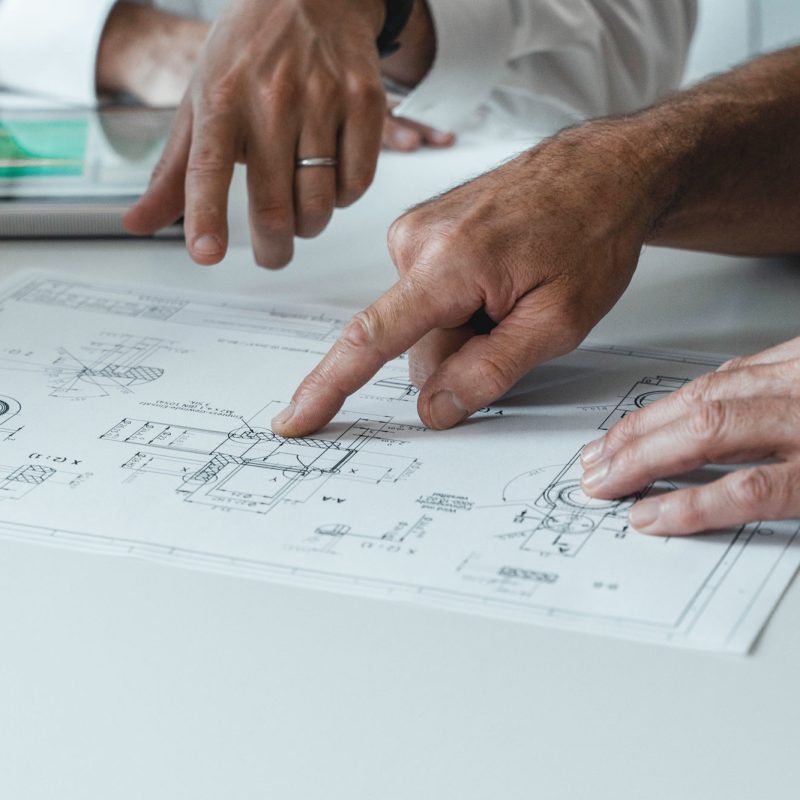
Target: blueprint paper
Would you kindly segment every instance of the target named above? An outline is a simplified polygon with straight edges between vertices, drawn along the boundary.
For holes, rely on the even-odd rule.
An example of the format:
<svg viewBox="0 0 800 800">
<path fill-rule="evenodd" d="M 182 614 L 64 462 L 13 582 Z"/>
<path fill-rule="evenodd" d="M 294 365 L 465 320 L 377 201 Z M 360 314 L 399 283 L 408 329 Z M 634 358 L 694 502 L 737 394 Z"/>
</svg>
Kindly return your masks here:
<svg viewBox="0 0 800 800">
<path fill-rule="evenodd" d="M 287 441 L 269 431 L 271 418 L 332 343 L 346 318 L 338 312 L 270 307 L 243 299 L 177 295 L 158 289 L 96 285 L 62 276 L 31 273 L 0 291 L 0 535 L 15 539 L 151 558 L 170 563 L 355 594 L 391 598 L 513 620 L 708 650 L 747 652 L 794 574 L 800 560 L 799 522 L 760 524 L 702 537 L 652 539 L 628 529 L 626 513 L 631 501 L 592 501 L 580 492 L 578 455 L 583 445 L 632 410 L 658 399 L 719 363 L 704 356 L 592 346 L 538 369 L 507 398 L 454 431 L 433 433 L 420 425 L 404 359 L 392 362 L 352 398 L 330 426 L 312 438 Z"/>
</svg>

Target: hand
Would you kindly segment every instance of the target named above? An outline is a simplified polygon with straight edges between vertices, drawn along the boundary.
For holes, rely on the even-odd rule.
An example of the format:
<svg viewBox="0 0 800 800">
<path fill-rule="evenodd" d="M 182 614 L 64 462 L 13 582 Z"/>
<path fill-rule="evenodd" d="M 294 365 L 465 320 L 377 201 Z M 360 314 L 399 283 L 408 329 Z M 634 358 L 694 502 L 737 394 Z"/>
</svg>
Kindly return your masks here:
<svg viewBox="0 0 800 800">
<path fill-rule="evenodd" d="M 235 0 L 215 24 L 148 191 L 123 219 L 130 232 L 147 235 L 183 216 L 187 245 L 196 263 L 213 265 L 223 258 L 228 245 L 227 197 L 235 161 L 247 163 L 251 231 L 255 258 L 261 266 L 282 267 L 292 258 L 294 235 L 310 237 L 324 230 L 335 206 L 347 206 L 360 197 L 372 181 L 380 147 L 385 105 L 375 41 L 383 23 L 384 3 L 377 0 Z M 295 168 L 297 157 L 338 156 L 339 168 L 323 167 Z"/>
<path fill-rule="evenodd" d="M 449 428 L 502 395 L 533 366 L 574 349 L 623 293 L 634 271 L 643 242 L 652 221 L 651 192 L 639 177 L 639 146 L 613 133 L 613 125 L 597 123 L 556 137 L 502 167 L 414 209 L 396 221 L 389 232 L 389 248 L 401 278 L 382 298 L 350 320 L 333 348 L 296 391 L 291 405 L 273 421 L 274 430 L 284 436 L 305 435 L 329 422 L 349 395 L 369 380 L 384 363 L 410 348 L 410 377 L 419 388 L 418 411 L 427 427 Z"/>
<path fill-rule="evenodd" d="M 145 105 L 156 107 L 176 107 L 186 91 L 201 50 L 208 34 L 209 26 L 206 22 L 182 17 L 150 7 L 128 2 L 119 2 L 113 7 L 104 30 L 99 48 L 97 62 L 97 84 L 99 92 L 122 93 L 130 95 Z"/>
<path fill-rule="evenodd" d="M 716 371 L 697 379 L 666 398 L 624 417 L 604 438 L 588 444 L 583 453 L 583 491 L 594 497 L 608 499 L 628 495 L 657 479 L 682 473 L 710 464 L 739 464 L 766 462 L 754 467 L 740 468 L 705 486 L 676 491 L 637 502 L 630 510 L 630 522 L 639 532 L 672 536 L 728 527 L 765 519 L 782 519 L 800 517 L 800 337 L 759 354 L 730 361 Z"/>
<path fill-rule="evenodd" d="M 401 152 L 413 152 L 424 146 L 439 148 L 449 147 L 454 144 L 456 138 L 454 133 L 440 131 L 404 118 L 392 116 L 391 105 L 385 117 L 384 124 L 382 142 L 384 148 Z"/>
</svg>

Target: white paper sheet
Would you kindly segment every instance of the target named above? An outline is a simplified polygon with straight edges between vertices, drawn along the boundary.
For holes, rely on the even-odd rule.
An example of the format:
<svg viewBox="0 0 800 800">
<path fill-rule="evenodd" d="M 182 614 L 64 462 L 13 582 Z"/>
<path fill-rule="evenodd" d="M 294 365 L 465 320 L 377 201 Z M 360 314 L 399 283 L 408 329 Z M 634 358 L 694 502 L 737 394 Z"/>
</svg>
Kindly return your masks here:
<svg viewBox="0 0 800 800">
<path fill-rule="evenodd" d="M 709 650 L 747 652 L 792 577 L 800 560 L 797 522 L 751 525 L 739 530 L 692 538 L 650 538 L 629 530 L 625 513 L 631 502 L 592 502 L 580 492 L 577 456 L 582 446 L 630 410 L 650 402 L 717 365 L 715 358 L 669 352 L 646 352 L 591 346 L 536 370 L 512 395 L 452 432 L 431 432 L 420 426 L 403 359 L 389 365 L 352 399 L 328 429 L 307 440 L 285 440 L 271 433 L 268 422 L 331 343 L 344 320 L 338 312 L 264 307 L 247 300 L 184 296 L 147 288 L 92 285 L 61 276 L 30 274 L 0 294 L 0 536 L 149 558 L 164 562 L 349 593 L 390 598 L 502 618 Z"/>
</svg>

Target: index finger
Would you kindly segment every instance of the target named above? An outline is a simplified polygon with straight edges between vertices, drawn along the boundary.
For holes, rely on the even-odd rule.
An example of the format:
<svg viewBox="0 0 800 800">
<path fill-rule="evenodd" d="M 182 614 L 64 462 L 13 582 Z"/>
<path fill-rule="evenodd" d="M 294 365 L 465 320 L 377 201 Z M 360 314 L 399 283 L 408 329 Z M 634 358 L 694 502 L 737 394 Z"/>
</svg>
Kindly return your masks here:
<svg viewBox="0 0 800 800">
<path fill-rule="evenodd" d="M 228 239 L 227 211 L 229 187 L 231 183 L 237 152 L 240 146 L 240 135 L 236 117 L 228 111 L 201 107 L 195 115 L 193 134 L 185 175 L 185 236 L 190 255 L 196 263 L 207 265 L 215 264 L 223 258 L 227 249 Z"/>
<path fill-rule="evenodd" d="M 446 319 L 457 312 L 442 310 L 433 298 L 437 293 L 407 278 L 402 278 L 374 303 L 351 319 L 327 354 L 318 365 L 303 381 L 295 393 L 289 406 L 272 421 L 273 431 L 288 438 L 307 435 L 327 424 L 341 408 L 346 398 L 370 380 L 385 363 L 398 356 L 435 327 L 451 327 L 468 319 L 475 309 L 464 312 L 462 319 Z"/>
</svg>

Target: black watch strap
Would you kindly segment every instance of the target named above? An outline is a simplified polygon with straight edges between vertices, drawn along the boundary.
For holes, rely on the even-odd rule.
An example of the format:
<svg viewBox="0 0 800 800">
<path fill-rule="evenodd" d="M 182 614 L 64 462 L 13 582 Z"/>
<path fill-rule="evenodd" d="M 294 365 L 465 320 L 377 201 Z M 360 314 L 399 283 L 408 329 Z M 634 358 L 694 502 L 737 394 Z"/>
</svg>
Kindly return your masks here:
<svg viewBox="0 0 800 800">
<path fill-rule="evenodd" d="M 397 40 L 408 22 L 413 8 L 414 0 L 385 0 L 386 11 L 384 25 L 376 41 L 379 54 L 381 58 L 391 55 L 397 51 L 400 46 Z"/>
</svg>

